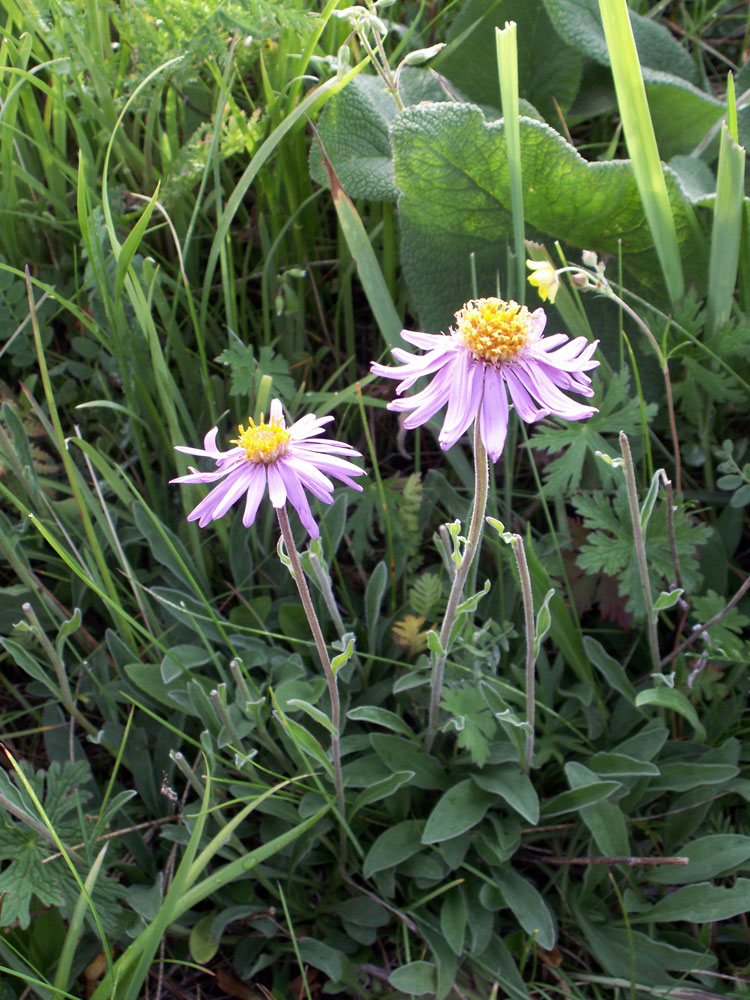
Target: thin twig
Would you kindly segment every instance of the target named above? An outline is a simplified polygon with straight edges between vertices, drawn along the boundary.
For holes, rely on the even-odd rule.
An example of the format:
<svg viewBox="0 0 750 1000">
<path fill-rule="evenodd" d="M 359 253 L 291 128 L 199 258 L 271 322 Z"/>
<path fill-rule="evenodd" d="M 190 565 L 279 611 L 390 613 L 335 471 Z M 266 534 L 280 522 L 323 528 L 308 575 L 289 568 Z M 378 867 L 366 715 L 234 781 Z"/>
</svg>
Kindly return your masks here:
<svg viewBox="0 0 750 1000">
<path fill-rule="evenodd" d="M 359 885 L 348 875 L 340 858 L 339 865 L 339 872 L 344 881 L 358 892 L 367 896 L 379 905 L 393 914 L 413 933 L 419 934 L 418 927 L 406 914 L 387 902 L 370 890 Z"/>
<path fill-rule="evenodd" d="M 312 633 L 327 685 L 331 707 L 331 722 L 333 731 L 331 735 L 331 751 L 338 808 L 343 819 L 345 815 L 345 803 L 340 750 L 340 702 L 336 676 L 333 670 L 325 641 L 315 610 L 288 519 L 286 509 L 283 505 L 276 510 L 285 548 L 292 568 L 292 572 L 307 620 Z"/>
<path fill-rule="evenodd" d="M 478 552 L 487 500 L 489 477 L 487 453 L 480 432 L 480 418 L 477 414 L 474 431 L 475 485 L 474 499 L 471 519 L 462 559 L 453 579 L 449 597 L 439 636 L 441 652 L 433 655 L 428 727 L 425 742 L 425 749 L 429 754 L 436 732 L 445 666 L 449 650 L 451 633 L 470 568 Z"/>
<path fill-rule="evenodd" d="M 677 492 L 682 493 L 681 458 L 675 415 L 671 380 L 667 356 L 662 351 L 655 337 L 643 319 L 606 283 L 602 290 L 626 312 L 640 328 L 651 344 L 657 354 L 665 384 L 669 422 L 674 452 L 675 472 L 675 481 Z"/>
<path fill-rule="evenodd" d="M 92 842 L 97 843 L 126 835 L 132 832 L 148 828 L 150 829 L 165 823 L 176 822 L 181 819 L 182 812 L 163 817 L 158 818 L 152 821 L 145 822 L 121 829 L 105 834 L 99 836 Z M 87 846 L 86 842 L 81 842 L 75 845 L 66 846 L 66 851 L 70 852 L 80 850 Z M 61 852 L 56 852 L 43 859 L 41 863 L 46 864 L 63 856 Z"/>
<path fill-rule="evenodd" d="M 569 865 L 595 865 L 600 864 L 607 865 L 622 864 L 630 867 L 643 866 L 653 866 L 670 865 L 685 866 L 689 864 L 689 858 L 680 856 L 672 857 L 631 857 L 627 856 L 597 857 L 586 856 L 572 858 L 566 857 L 540 858 L 534 858 L 535 861 L 540 861 L 546 864 Z"/>
<path fill-rule="evenodd" d="M 698 628 L 671 653 L 662 659 L 660 664 L 662 668 L 667 665 L 699 639 L 702 633 L 712 626 L 716 624 L 739 602 L 750 587 L 750 576 L 743 583 L 736 593 L 721 610 L 704 624 Z"/>
</svg>

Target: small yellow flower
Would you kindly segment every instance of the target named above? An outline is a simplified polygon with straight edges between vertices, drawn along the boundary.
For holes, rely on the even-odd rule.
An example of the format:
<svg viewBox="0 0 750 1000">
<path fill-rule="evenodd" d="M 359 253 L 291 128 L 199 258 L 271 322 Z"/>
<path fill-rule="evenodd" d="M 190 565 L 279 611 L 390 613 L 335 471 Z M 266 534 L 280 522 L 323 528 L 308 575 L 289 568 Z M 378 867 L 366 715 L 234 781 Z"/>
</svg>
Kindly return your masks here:
<svg viewBox="0 0 750 1000">
<path fill-rule="evenodd" d="M 548 300 L 552 305 L 560 285 L 556 269 L 549 260 L 526 260 L 526 266 L 534 272 L 528 276 L 529 283 L 538 289 L 540 298 L 544 301 Z"/>
</svg>

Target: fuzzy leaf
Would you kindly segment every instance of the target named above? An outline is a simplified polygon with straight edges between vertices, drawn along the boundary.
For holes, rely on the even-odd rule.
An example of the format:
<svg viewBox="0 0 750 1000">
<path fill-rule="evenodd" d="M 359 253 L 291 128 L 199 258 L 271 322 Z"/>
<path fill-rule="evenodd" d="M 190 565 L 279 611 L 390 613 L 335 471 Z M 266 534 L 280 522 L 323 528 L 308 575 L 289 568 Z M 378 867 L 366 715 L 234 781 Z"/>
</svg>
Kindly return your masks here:
<svg viewBox="0 0 750 1000">
<path fill-rule="evenodd" d="M 643 913 L 631 914 L 631 922 L 654 922 L 671 923 L 675 921 L 688 921 L 703 924 L 729 919 L 744 913 L 750 908 L 750 879 L 738 878 L 734 885 L 728 888 L 713 885 L 707 882 L 686 886 L 673 892 Z"/>
<path fill-rule="evenodd" d="M 388 132 L 390 124 L 398 109 L 394 100 L 378 76 L 361 73 L 341 91 L 329 100 L 319 122 L 320 139 L 341 184 L 349 197 L 385 201 L 396 201 L 398 193 L 394 182 L 391 147 Z M 310 171 L 314 181 L 323 186 L 328 186 L 329 180 L 318 143 L 312 143 L 310 155 Z"/>
<path fill-rule="evenodd" d="M 468 255 L 475 253 L 477 290 L 484 294 L 495 294 L 499 270 L 501 287 L 505 287 L 504 263 L 506 242 L 512 232 L 510 187 L 503 121 L 487 123 L 480 109 L 472 105 L 440 103 L 407 108 L 396 116 L 391 127 L 395 180 L 402 193 L 399 210 L 403 270 L 423 329 L 432 331 L 447 330 L 457 307 L 475 293 Z M 630 161 L 586 162 L 562 136 L 548 125 L 523 117 L 519 119 L 524 190 L 524 210 L 529 238 L 541 240 L 564 233 L 568 244 L 601 253 L 622 253 L 625 280 L 660 303 L 665 297 L 651 237 Z M 704 281 L 706 242 L 695 238 L 693 210 L 674 175 L 667 170 L 666 181 L 687 280 Z"/>
<path fill-rule="evenodd" d="M 493 736 L 496 730 L 496 723 L 494 717 L 480 691 L 468 685 L 457 689 L 446 689 L 440 706 L 455 719 L 461 720 L 460 725 L 456 725 L 459 746 L 468 750 L 473 760 L 481 769 L 489 757 L 489 738 Z"/>
<path fill-rule="evenodd" d="M 471 779 L 464 779 L 451 787 L 439 800 L 429 815 L 421 841 L 426 844 L 438 843 L 453 838 L 477 825 L 494 801 L 494 796 L 477 787 Z"/>
</svg>

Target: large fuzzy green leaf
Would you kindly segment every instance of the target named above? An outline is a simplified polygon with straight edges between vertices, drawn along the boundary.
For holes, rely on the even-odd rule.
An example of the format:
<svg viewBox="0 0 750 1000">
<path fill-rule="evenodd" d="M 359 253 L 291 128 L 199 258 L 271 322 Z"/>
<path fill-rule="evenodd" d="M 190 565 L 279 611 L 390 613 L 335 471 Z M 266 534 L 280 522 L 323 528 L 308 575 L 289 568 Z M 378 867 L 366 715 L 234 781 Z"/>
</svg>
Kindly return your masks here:
<svg viewBox="0 0 750 1000">
<path fill-rule="evenodd" d="M 424 327 L 434 330 L 447 329 L 454 311 L 473 294 L 469 256 L 475 252 L 479 294 L 494 294 L 506 257 L 506 243 L 512 231 L 509 182 L 503 122 L 487 123 L 476 106 L 444 104 L 409 108 L 397 115 L 391 129 L 396 182 L 403 194 L 399 202 L 404 269 Z M 520 122 L 526 224 L 542 239 L 563 238 L 574 247 L 615 254 L 621 239 L 626 278 L 660 302 L 665 296 L 653 244 L 629 161 L 587 163 L 563 137 L 546 125 L 523 117 Z M 706 250 L 694 230 L 693 211 L 675 177 L 667 169 L 667 184 L 687 281 L 704 282 Z"/>
<path fill-rule="evenodd" d="M 393 97 L 386 89 L 381 79 L 375 75 L 360 74 L 343 90 L 332 98 L 320 119 L 319 134 L 321 142 L 333 164 L 338 178 L 345 191 L 352 196 L 378 200 L 395 201 L 398 193 L 393 181 L 393 168 L 388 129 L 398 109 Z M 312 143 L 310 155 L 310 169 L 313 179 L 323 186 L 328 186 L 329 180 L 318 143 Z"/>
</svg>

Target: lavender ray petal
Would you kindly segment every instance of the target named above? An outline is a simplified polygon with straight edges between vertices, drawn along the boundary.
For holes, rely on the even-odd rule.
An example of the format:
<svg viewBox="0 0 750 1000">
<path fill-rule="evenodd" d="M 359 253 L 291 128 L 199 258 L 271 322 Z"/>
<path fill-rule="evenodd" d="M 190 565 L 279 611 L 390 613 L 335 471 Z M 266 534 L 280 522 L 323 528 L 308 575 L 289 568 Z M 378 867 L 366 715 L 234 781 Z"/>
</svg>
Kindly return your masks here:
<svg viewBox="0 0 750 1000">
<path fill-rule="evenodd" d="M 342 455 L 353 458 L 362 458 L 362 454 L 349 445 L 344 443 L 333 440 L 327 440 L 325 441 L 305 441 L 294 444 L 289 453 L 294 455 L 308 457 L 312 460 L 312 456 L 317 454 L 326 455 L 334 454 L 337 455 Z"/>
<path fill-rule="evenodd" d="M 248 484 L 245 507 L 242 520 L 243 526 L 250 527 L 254 521 L 261 501 L 264 495 L 266 487 L 266 467 L 260 463 L 254 466 L 252 475 Z"/>
<path fill-rule="evenodd" d="M 286 502 L 287 494 L 284 480 L 280 474 L 275 464 L 266 465 L 269 497 L 273 507 L 278 508 L 283 506 Z"/>
<path fill-rule="evenodd" d="M 433 391 L 427 395 L 422 394 L 422 402 L 404 419 L 403 426 L 407 429 L 413 429 L 429 421 L 447 402 L 450 396 L 450 380 L 446 380 L 447 384 L 443 386 L 436 385 L 436 379 L 432 385 Z M 389 409 L 396 410 L 407 410 L 406 406 L 398 406 L 389 403 Z"/>
<path fill-rule="evenodd" d="M 211 490 L 188 515 L 188 521 L 198 520 L 201 528 L 216 518 L 215 511 L 221 503 L 229 490 L 242 478 L 242 473 L 238 473 L 225 479 Z"/>
<path fill-rule="evenodd" d="M 446 450 L 456 443 L 475 418 L 481 401 L 485 365 L 480 362 L 474 362 L 468 352 L 462 352 L 459 362 L 454 366 L 455 376 L 452 386 L 445 418 L 439 436 L 439 442 L 442 449 Z"/>
<path fill-rule="evenodd" d="M 343 480 L 347 478 L 365 475 L 365 471 L 358 466 L 334 456 L 315 456 L 314 466 L 322 474 Z"/>
<path fill-rule="evenodd" d="M 563 333 L 556 333 L 543 338 L 535 345 L 538 349 L 546 352 L 564 345 L 569 339 L 567 335 Z"/>
<path fill-rule="evenodd" d="M 292 440 L 300 440 L 309 437 L 317 436 L 324 432 L 326 425 L 335 419 L 332 415 L 317 417 L 311 414 L 306 414 L 292 425 L 288 429 L 290 433 Z"/>
<path fill-rule="evenodd" d="M 230 508 L 246 491 L 252 478 L 251 474 L 252 470 L 252 466 L 248 464 L 248 467 L 225 480 L 225 491 L 223 496 L 214 508 L 212 515 L 212 519 L 216 520 L 224 515 Z"/>
<path fill-rule="evenodd" d="M 430 416 L 449 399 L 455 377 L 453 372 L 461 356 L 457 355 L 442 367 L 437 373 L 430 383 L 423 389 L 411 396 L 401 399 L 392 400 L 388 405 L 388 409 L 397 412 L 408 410 L 418 410 L 425 406 L 432 406 L 433 401 L 439 396 L 441 402 L 431 410 Z"/>
<path fill-rule="evenodd" d="M 183 483 L 195 484 L 198 483 L 203 484 L 213 482 L 228 475 L 227 471 L 223 469 L 217 471 L 205 472 L 201 472 L 191 467 L 191 473 L 169 480 L 170 484 L 174 483 L 178 484 Z"/>
<path fill-rule="evenodd" d="M 517 365 L 516 371 L 519 379 L 530 394 L 537 399 L 547 408 L 549 412 L 567 419 L 580 419 L 590 416 L 596 409 L 585 406 L 564 395 L 538 366 L 527 366 L 522 362 Z"/>
<path fill-rule="evenodd" d="M 401 383 L 396 390 L 399 395 L 413 385 L 418 379 L 439 369 L 449 362 L 451 356 L 456 351 L 451 351 L 429 352 L 431 353 L 414 359 L 409 364 L 405 364 L 400 367 L 389 367 L 373 362 L 371 366 L 371 372 L 379 377 L 385 377 L 399 380 Z"/>
<path fill-rule="evenodd" d="M 318 489 L 328 493 L 332 492 L 334 487 L 332 482 L 323 473 L 319 467 L 319 463 L 314 463 L 297 454 L 289 454 L 280 460 L 279 464 L 284 466 L 295 472 L 300 478 L 304 477 L 307 482 L 316 484 Z"/>
<path fill-rule="evenodd" d="M 285 424 L 282 403 L 278 398 L 274 398 L 271 402 L 270 408 L 269 419 L 271 421 L 280 423 L 283 427 Z"/>
<path fill-rule="evenodd" d="M 314 519 L 304 490 L 295 472 L 284 462 L 279 462 L 275 468 L 285 485 L 287 496 L 298 514 L 302 523 L 312 538 L 319 538 L 319 529 Z"/>
<path fill-rule="evenodd" d="M 589 397 L 594 395 L 594 390 L 590 388 L 591 379 L 582 372 L 567 372 L 541 362 L 535 362 L 534 367 L 542 372 L 559 388 L 566 391 L 572 391 Z"/>
<path fill-rule="evenodd" d="M 429 350 L 440 349 L 445 342 L 453 339 L 443 334 L 436 335 L 417 331 L 402 330 L 400 335 L 402 339 L 424 350 Z"/>
<path fill-rule="evenodd" d="M 505 382 L 498 370 L 488 367 L 484 379 L 484 391 L 481 409 L 480 432 L 482 440 L 493 462 L 497 461 L 503 450 L 507 434 L 509 407 Z"/>
<path fill-rule="evenodd" d="M 547 415 L 547 409 L 537 409 L 527 391 L 514 372 L 514 366 L 506 365 L 501 370 L 507 385 L 513 403 L 521 419 L 528 423 L 532 423 Z"/>
</svg>

